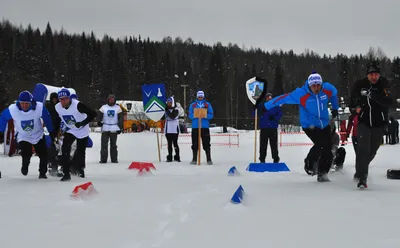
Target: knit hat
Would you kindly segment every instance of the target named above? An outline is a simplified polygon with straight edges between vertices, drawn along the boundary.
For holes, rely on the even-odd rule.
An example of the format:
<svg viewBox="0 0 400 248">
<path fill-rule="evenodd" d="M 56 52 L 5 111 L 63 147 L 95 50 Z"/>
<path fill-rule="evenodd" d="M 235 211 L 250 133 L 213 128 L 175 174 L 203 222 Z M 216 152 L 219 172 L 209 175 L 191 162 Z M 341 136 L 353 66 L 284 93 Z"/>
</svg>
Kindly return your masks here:
<svg viewBox="0 0 400 248">
<path fill-rule="evenodd" d="M 50 94 L 50 100 L 55 99 L 53 98 L 58 99 L 58 94 L 55 92 L 54 92 Z"/>
<path fill-rule="evenodd" d="M 308 81 L 308 86 L 317 85 L 322 85 L 323 82 L 322 79 L 321 75 L 315 72 L 315 73 L 310 74 L 307 81 Z"/>
<path fill-rule="evenodd" d="M 197 98 L 202 97 L 204 98 L 205 96 L 204 91 L 198 91 L 197 94 Z"/>
<path fill-rule="evenodd" d="M 21 102 L 31 102 L 32 100 L 32 94 L 28 91 L 24 91 L 22 92 L 21 92 L 18 98 L 18 101 Z"/>
<path fill-rule="evenodd" d="M 176 106 L 174 96 L 169 97 L 166 101 L 166 103 L 170 102 L 172 107 L 175 107 Z"/>
<path fill-rule="evenodd" d="M 268 92 L 266 95 L 266 97 L 270 97 L 268 96 L 272 97 L 273 96 L 272 93 Z"/>
<path fill-rule="evenodd" d="M 70 96 L 70 91 L 68 89 L 64 88 L 63 88 L 58 92 L 58 97 L 59 99 L 64 98 L 69 98 Z"/>
<path fill-rule="evenodd" d="M 114 94 L 109 94 L 107 98 L 108 99 L 109 99 L 113 98 L 115 101 L 116 98 Z"/>
<path fill-rule="evenodd" d="M 379 62 L 375 61 L 372 61 L 368 63 L 366 69 L 366 73 L 367 75 L 371 73 L 380 73 L 380 67 Z"/>
</svg>

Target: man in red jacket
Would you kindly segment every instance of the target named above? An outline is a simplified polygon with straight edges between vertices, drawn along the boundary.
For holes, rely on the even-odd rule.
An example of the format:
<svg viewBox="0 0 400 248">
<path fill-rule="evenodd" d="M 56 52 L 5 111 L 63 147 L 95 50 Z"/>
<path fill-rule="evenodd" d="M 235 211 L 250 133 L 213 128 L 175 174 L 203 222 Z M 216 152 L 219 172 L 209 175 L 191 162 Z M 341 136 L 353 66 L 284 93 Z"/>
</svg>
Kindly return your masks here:
<svg viewBox="0 0 400 248">
<path fill-rule="evenodd" d="M 356 108 L 356 112 L 350 115 L 349 118 L 347 128 L 347 137 L 349 137 L 352 130 L 352 141 L 355 152 L 357 151 L 358 139 L 357 135 L 358 119 L 359 114 L 362 108 L 358 107 Z"/>
</svg>

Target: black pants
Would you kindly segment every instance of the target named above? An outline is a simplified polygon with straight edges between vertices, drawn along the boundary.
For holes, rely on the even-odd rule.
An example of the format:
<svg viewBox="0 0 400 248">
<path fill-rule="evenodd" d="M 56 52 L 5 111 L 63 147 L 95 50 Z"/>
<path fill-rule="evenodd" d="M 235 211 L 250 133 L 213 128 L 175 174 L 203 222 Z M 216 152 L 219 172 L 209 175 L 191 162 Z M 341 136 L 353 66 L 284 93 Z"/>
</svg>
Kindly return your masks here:
<svg viewBox="0 0 400 248">
<path fill-rule="evenodd" d="M 172 159 L 172 152 L 174 146 L 175 154 L 175 158 L 178 159 L 179 157 L 179 153 L 178 138 L 178 134 L 172 133 L 168 133 L 165 135 L 167 140 L 168 146 L 168 158 L 171 159 Z"/>
<path fill-rule="evenodd" d="M 352 141 L 355 153 L 357 153 L 358 139 L 358 137 L 356 136 L 352 136 Z"/>
<path fill-rule="evenodd" d="M 365 179 L 368 177 L 369 163 L 374 159 L 375 155 L 381 144 L 381 140 L 384 134 L 384 127 L 369 127 L 361 122 L 358 126 L 358 145 L 356 155 L 356 176 L 361 179 Z"/>
<path fill-rule="evenodd" d="M 395 132 L 391 132 L 390 137 L 390 142 L 391 140 L 390 144 L 396 144 L 397 143 L 397 139 L 396 134 Z"/>
<path fill-rule="evenodd" d="M 64 175 L 70 174 L 71 157 L 70 159 L 71 146 L 76 139 L 76 143 L 77 147 L 74 155 L 74 159 L 72 161 L 72 166 L 78 171 L 83 171 L 85 167 L 86 154 L 86 150 L 88 139 L 88 137 L 87 137 L 80 139 L 77 138 L 73 135 L 69 133 L 65 133 L 64 136 L 62 147 L 62 156 L 61 161 Z"/>
<path fill-rule="evenodd" d="M 209 128 L 201 128 L 201 135 L 203 150 L 208 151 L 209 151 L 211 146 L 210 143 L 210 132 Z M 198 135 L 199 129 L 197 128 L 193 128 L 195 129 L 192 129 L 191 137 L 192 141 L 192 145 L 191 147 L 194 152 L 197 151 L 198 151 Z"/>
<path fill-rule="evenodd" d="M 272 157 L 275 163 L 276 162 L 280 160 L 278 152 L 278 135 L 277 128 L 262 128 L 260 132 L 260 141 L 259 158 L 260 162 L 264 163 L 267 153 L 268 140 L 269 141 L 271 150 Z"/>
<path fill-rule="evenodd" d="M 117 133 L 107 132 L 102 132 L 101 139 L 101 161 L 103 162 L 107 162 L 108 156 L 108 144 L 110 141 L 110 153 L 111 161 L 113 162 L 117 162 L 118 160 L 117 140 L 118 135 Z"/>
<path fill-rule="evenodd" d="M 39 165 L 39 173 L 43 175 L 47 174 L 48 154 L 46 143 L 44 137 L 36 144 L 33 144 L 33 146 L 37 155 L 38 155 L 40 160 Z M 20 141 L 19 144 L 21 150 L 22 162 L 22 167 L 27 168 L 28 168 L 32 155 L 32 144 L 28 142 L 24 141 Z"/>
<path fill-rule="evenodd" d="M 313 165 L 318 160 L 318 174 L 325 174 L 329 172 L 332 162 L 333 157 L 332 155 L 331 132 L 331 128 L 329 124 L 328 126 L 323 129 L 315 128 L 303 128 L 303 129 L 307 136 L 311 139 L 314 144 L 310 150 L 308 154 L 306 159 Z"/>
</svg>

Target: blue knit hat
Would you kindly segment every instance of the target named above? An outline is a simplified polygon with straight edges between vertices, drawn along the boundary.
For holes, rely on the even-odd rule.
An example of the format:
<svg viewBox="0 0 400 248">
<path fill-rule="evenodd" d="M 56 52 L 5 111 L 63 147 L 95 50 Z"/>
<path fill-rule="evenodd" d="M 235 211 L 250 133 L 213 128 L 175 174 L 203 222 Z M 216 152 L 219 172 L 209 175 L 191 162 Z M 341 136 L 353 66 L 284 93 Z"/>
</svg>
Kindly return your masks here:
<svg viewBox="0 0 400 248">
<path fill-rule="evenodd" d="M 24 91 L 20 93 L 18 100 L 20 102 L 31 102 L 32 100 L 32 94 L 28 91 Z"/>
<path fill-rule="evenodd" d="M 61 89 L 58 93 L 58 97 L 59 99 L 62 98 L 68 97 L 69 99 L 70 95 L 70 91 L 68 89 L 65 88 Z"/>
</svg>

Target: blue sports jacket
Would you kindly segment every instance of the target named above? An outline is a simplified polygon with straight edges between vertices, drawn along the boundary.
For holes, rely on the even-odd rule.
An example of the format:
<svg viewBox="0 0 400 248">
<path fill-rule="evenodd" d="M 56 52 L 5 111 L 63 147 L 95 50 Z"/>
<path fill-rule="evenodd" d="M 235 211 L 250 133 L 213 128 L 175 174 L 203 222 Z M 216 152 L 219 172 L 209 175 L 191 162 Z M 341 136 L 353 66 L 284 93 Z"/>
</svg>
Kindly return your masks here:
<svg viewBox="0 0 400 248">
<path fill-rule="evenodd" d="M 198 125 L 198 118 L 195 118 L 194 115 L 194 109 L 197 108 L 207 108 L 207 118 L 202 118 L 201 121 L 201 128 L 209 128 L 209 120 L 213 119 L 214 115 L 213 109 L 210 103 L 204 100 L 196 100 L 196 101 L 190 104 L 189 111 L 189 117 L 192 121 L 192 128 L 199 128 Z"/>
<path fill-rule="evenodd" d="M 321 91 L 317 94 L 312 93 L 308 85 L 308 81 L 306 81 L 303 87 L 297 89 L 290 93 L 275 97 L 275 98 L 265 103 L 265 107 L 268 109 L 271 109 L 279 105 L 286 104 L 296 104 L 300 105 L 300 123 L 303 128 L 312 128 L 314 127 L 322 129 L 329 125 L 330 121 L 328 103 L 331 102 L 333 110 L 337 110 L 338 106 L 337 89 L 331 84 L 325 81 L 322 85 Z"/>
<path fill-rule="evenodd" d="M 260 119 L 259 122 L 260 128 L 278 128 L 279 124 L 279 120 L 281 119 L 282 115 L 282 111 L 279 105 L 269 110 L 266 109 L 264 104 L 260 104 L 257 108 L 258 115 Z M 253 114 L 254 116 L 254 111 Z"/>
</svg>

